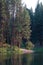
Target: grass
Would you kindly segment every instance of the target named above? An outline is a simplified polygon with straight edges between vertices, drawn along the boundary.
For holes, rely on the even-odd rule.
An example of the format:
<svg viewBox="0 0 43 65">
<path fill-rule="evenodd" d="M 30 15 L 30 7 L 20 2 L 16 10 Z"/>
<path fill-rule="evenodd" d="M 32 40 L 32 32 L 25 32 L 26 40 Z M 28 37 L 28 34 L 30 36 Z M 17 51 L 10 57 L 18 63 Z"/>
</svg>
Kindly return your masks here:
<svg viewBox="0 0 43 65">
<path fill-rule="evenodd" d="M 35 47 L 33 50 L 36 52 L 43 52 L 43 47 Z"/>
</svg>

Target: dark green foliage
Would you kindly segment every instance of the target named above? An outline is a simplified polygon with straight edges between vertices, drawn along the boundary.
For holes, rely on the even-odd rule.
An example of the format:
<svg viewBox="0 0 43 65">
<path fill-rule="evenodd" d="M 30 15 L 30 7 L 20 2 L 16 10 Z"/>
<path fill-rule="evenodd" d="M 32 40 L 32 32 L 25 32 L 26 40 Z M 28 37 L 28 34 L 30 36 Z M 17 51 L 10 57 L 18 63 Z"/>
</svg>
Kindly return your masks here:
<svg viewBox="0 0 43 65">
<path fill-rule="evenodd" d="M 30 17 L 27 10 L 26 11 L 26 7 L 23 7 L 21 1 L 22 0 L 1 0 L 0 3 L 0 28 L 1 26 L 0 32 L 1 30 L 0 35 L 1 35 L 0 38 L 1 38 L 0 42 L 1 42 L 7 43 L 12 45 L 16 45 L 20 47 L 23 42 L 24 47 L 26 47 L 26 42 L 29 41 L 30 37 L 30 31 L 31 33 L 30 26 Z M 2 40 L 3 41 L 1 41 L 1 40 Z M 3 44 L 2 43 L 2 45 L 3 45 Z"/>
<path fill-rule="evenodd" d="M 26 48 L 27 42 L 29 41 L 31 33 L 30 26 L 31 22 L 30 24 L 30 17 L 28 12 L 25 6 L 24 8 L 23 17 L 22 30 L 22 42 L 25 48 Z"/>
<path fill-rule="evenodd" d="M 32 31 L 30 39 L 36 46 L 42 46 L 43 44 L 43 7 L 42 3 L 39 3 L 39 0 L 36 7 L 34 14 L 31 9 L 30 11 L 29 9 L 30 18 L 31 22 L 31 29 Z"/>
<path fill-rule="evenodd" d="M 30 27 L 31 25 L 30 30 L 32 30 L 30 38 L 30 39 L 34 44 L 34 28 L 35 30 L 34 25 L 34 14 L 32 8 L 29 10 L 28 8 L 27 11 L 29 12 L 31 24 L 30 23 Z"/>
<path fill-rule="evenodd" d="M 35 33 L 36 31 L 35 36 L 36 40 L 39 44 L 40 45 L 42 46 L 43 44 L 43 6 L 41 2 L 40 4 L 38 3 L 36 8 L 34 18 L 35 16 Z"/>
<path fill-rule="evenodd" d="M 1 42 L 0 46 L 2 43 L 2 46 L 4 42 L 5 43 L 7 38 L 5 37 L 8 36 L 9 31 L 8 33 L 8 31 L 9 27 L 8 29 L 9 25 L 8 27 L 9 21 L 8 17 L 9 18 L 8 8 L 7 7 L 6 0 L 4 1 L 5 0 L 0 0 L 0 6 L 1 4 L 0 9 L 0 44 Z M 7 33 L 8 34 L 6 34 L 6 33 Z"/>
</svg>

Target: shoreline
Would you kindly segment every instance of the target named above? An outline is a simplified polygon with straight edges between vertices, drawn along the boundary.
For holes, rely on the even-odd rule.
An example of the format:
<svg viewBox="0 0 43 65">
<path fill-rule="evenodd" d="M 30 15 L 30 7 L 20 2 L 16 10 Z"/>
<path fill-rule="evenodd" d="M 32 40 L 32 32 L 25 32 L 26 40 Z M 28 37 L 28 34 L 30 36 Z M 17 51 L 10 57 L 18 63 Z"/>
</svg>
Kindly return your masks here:
<svg viewBox="0 0 43 65">
<path fill-rule="evenodd" d="M 24 53 L 34 53 L 34 51 L 33 50 L 21 49 L 20 49 L 24 55 Z"/>
</svg>

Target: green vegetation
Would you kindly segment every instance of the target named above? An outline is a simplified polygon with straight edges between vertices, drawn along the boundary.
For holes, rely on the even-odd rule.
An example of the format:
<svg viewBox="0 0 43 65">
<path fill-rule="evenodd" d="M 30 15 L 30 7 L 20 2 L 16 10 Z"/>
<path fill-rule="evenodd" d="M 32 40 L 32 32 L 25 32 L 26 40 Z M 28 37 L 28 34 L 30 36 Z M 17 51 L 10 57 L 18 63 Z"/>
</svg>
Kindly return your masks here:
<svg viewBox="0 0 43 65">
<path fill-rule="evenodd" d="M 26 49 L 30 50 L 34 48 L 34 44 L 30 41 L 28 43 L 27 41 Z"/>
<path fill-rule="evenodd" d="M 0 53 L 6 53 L 7 52 L 7 48 L 2 47 L 1 49 L 0 47 Z"/>
<path fill-rule="evenodd" d="M 22 50 L 16 46 L 11 46 L 13 47 L 0 47 L 0 53 L 5 54 L 15 54 L 13 53 L 18 54 L 22 54 Z"/>
<path fill-rule="evenodd" d="M 33 13 L 31 9 L 30 13 L 31 23 L 32 32 L 31 36 L 31 40 L 35 45 L 39 46 L 43 46 L 43 4 L 38 2 L 40 1 L 38 0 L 36 8 L 35 7 L 35 12 Z"/>
<path fill-rule="evenodd" d="M 42 52 L 43 54 L 43 47 L 38 47 L 40 48 L 36 47 L 32 49 L 36 52 Z"/>
<path fill-rule="evenodd" d="M 5 45 L 4 47 L 7 47 L 8 49 L 7 50 L 10 51 L 10 49 L 12 50 L 12 46 L 18 46 L 20 48 L 22 43 L 23 43 L 24 47 L 26 48 L 25 46 L 26 44 L 29 40 L 30 39 L 31 31 L 30 28 L 31 27 L 30 24 L 31 24 L 31 21 L 30 21 L 30 16 L 26 8 L 26 6 L 24 6 L 22 5 L 21 0 L 19 0 L 17 1 L 17 0 L 2 0 L 0 1 L 0 5 L 1 7 L 0 7 L 1 13 L 0 13 L 0 47 L 3 47 L 3 44 L 7 43 L 6 44 L 10 44 L 11 45 L 11 48 L 10 48 Z M 6 53 L 6 51 L 5 48 L 2 50 L 4 52 L 4 49 Z M 13 50 L 16 50 L 17 51 L 17 49 L 14 48 Z M 26 39 L 27 41 L 25 41 Z M 22 41 L 24 41 L 22 42 Z M 24 43 L 23 42 L 24 42 Z M 19 50 L 19 49 L 18 49 Z M 19 52 L 19 51 L 18 52 Z"/>
<path fill-rule="evenodd" d="M 40 4 L 38 0 L 37 5 L 34 13 L 32 10 L 32 7 L 31 10 L 27 9 L 26 6 L 23 6 L 21 0 L 0 0 L 0 53 L 10 53 L 8 54 L 13 53 L 22 53 L 22 50 L 19 48 L 24 48 L 29 50 L 34 48 L 36 45 L 36 47 L 41 46 L 43 46 L 43 6 L 41 2 Z M 43 48 L 35 48 L 36 51 L 41 51 Z"/>
</svg>

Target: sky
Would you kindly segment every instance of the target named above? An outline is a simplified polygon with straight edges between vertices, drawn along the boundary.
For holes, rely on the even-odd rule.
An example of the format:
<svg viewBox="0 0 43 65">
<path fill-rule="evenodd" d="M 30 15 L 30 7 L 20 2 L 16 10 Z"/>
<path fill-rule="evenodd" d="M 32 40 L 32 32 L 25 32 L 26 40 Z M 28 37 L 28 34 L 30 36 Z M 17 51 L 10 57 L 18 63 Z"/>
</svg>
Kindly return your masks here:
<svg viewBox="0 0 43 65">
<path fill-rule="evenodd" d="M 27 8 L 31 9 L 30 8 L 32 7 L 34 12 L 35 10 L 35 6 L 36 8 L 37 2 L 38 0 L 22 0 L 22 3 L 25 4 L 26 4 Z M 42 0 L 38 1 L 43 3 L 43 0 Z"/>
</svg>

